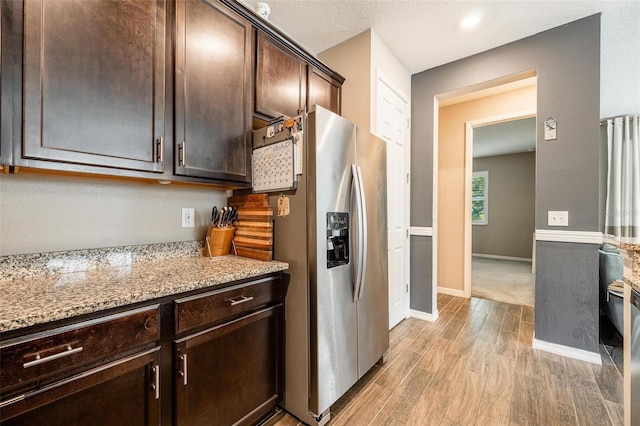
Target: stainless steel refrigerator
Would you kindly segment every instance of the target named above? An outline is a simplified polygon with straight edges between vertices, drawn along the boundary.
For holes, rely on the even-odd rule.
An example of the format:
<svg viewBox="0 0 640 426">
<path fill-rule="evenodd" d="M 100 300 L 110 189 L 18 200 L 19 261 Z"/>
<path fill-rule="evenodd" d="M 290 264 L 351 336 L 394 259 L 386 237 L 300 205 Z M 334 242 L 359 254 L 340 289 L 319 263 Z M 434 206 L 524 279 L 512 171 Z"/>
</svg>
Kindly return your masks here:
<svg viewBox="0 0 640 426">
<path fill-rule="evenodd" d="M 388 314 L 386 188 L 386 143 L 342 117 L 318 106 L 303 122 L 303 144 L 299 154 L 302 158 L 301 173 L 297 178 L 297 189 L 283 192 L 289 199 L 289 215 L 274 218 L 274 258 L 289 263 L 290 284 L 286 299 L 286 348 L 284 408 L 304 422 L 310 424 L 324 424 L 329 418 L 329 408 L 377 362 L 382 359 L 389 347 Z M 264 139 L 265 129 L 254 132 L 254 148 L 256 139 Z M 269 197 L 275 210 L 280 194 Z"/>
</svg>

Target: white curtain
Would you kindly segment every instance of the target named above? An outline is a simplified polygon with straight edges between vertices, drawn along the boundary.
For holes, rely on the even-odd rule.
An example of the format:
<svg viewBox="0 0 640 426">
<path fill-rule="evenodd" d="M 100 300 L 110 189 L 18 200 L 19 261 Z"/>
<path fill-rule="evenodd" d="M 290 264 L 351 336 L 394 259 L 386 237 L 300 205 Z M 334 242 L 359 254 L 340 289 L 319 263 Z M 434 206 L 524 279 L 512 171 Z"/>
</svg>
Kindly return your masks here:
<svg viewBox="0 0 640 426">
<path fill-rule="evenodd" d="M 606 202 L 605 233 L 619 237 L 640 237 L 640 115 L 617 117 L 606 121 L 606 130 L 608 149 L 607 195 Z"/>
</svg>

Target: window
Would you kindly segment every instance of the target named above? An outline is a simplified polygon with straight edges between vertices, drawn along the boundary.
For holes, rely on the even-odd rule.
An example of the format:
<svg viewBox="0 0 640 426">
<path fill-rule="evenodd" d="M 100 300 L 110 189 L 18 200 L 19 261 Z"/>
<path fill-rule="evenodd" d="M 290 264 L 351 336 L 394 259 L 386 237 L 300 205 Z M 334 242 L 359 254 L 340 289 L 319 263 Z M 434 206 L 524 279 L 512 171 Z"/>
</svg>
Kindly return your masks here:
<svg viewBox="0 0 640 426">
<path fill-rule="evenodd" d="M 472 188 L 472 225 L 488 225 L 488 171 L 479 171 L 473 173 Z"/>
</svg>

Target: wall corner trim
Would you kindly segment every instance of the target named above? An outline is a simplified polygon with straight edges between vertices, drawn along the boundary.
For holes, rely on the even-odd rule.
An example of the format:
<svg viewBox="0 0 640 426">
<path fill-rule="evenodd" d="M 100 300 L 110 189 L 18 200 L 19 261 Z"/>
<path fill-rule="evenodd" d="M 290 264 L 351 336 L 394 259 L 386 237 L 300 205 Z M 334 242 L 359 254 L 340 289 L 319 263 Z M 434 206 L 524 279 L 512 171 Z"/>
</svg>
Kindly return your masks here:
<svg viewBox="0 0 640 426">
<path fill-rule="evenodd" d="M 598 353 L 575 348 L 558 344 L 538 340 L 534 338 L 532 344 L 533 349 L 537 349 L 543 351 L 571 358 L 588 362 L 599 365 L 602 365 L 601 355 Z"/>
<path fill-rule="evenodd" d="M 409 231 L 411 236 L 425 236 L 432 237 L 433 235 L 433 227 L 420 227 L 410 226 Z"/>
<path fill-rule="evenodd" d="M 415 310 L 410 310 L 410 317 L 425 321 L 434 322 L 439 318 L 439 314 L 437 308 L 433 313 L 429 313 L 421 311 Z"/>
<path fill-rule="evenodd" d="M 540 229 L 536 229 L 535 236 L 536 241 L 564 242 L 569 243 L 601 244 L 603 241 L 603 235 L 601 232 L 579 231 L 550 230 Z"/>
</svg>

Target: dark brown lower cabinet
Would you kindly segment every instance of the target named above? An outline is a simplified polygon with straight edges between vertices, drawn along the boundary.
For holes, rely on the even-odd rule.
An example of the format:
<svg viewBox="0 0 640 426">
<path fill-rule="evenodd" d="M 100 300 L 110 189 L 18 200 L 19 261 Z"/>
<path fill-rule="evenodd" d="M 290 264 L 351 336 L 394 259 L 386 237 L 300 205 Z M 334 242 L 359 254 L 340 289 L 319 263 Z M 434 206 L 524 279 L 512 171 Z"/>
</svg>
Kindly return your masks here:
<svg viewBox="0 0 640 426">
<path fill-rule="evenodd" d="M 181 426 L 218 425 L 251 425 L 272 413 L 281 398 L 283 387 L 284 311 L 283 305 L 279 304 L 188 336 L 175 342 L 175 357 L 176 373 L 175 403 L 176 425 Z"/>
<path fill-rule="evenodd" d="M 199 291 L 165 297 L 151 305 L 100 316 L 96 314 L 75 322 L 47 327 L 30 333 L 10 335 L 0 342 L 0 424 L 4 426 L 35 425 L 61 426 L 164 425 L 210 426 L 255 425 L 273 413 L 283 394 L 284 368 L 284 297 L 287 287 L 280 273 Z"/>
<path fill-rule="evenodd" d="M 6 401 L 0 403 L 0 423 L 4 426 L 33 425 L 96 426 L 121 425 L 160 425 L 160 400 L 158 355 L 161 348 L 154 349 L 125 358 L 87 371 Z"/>
</svg>

